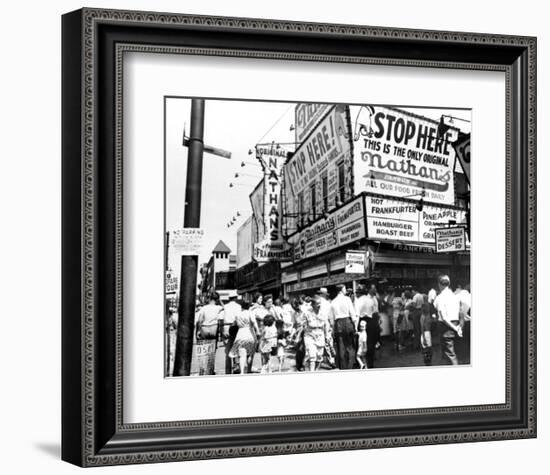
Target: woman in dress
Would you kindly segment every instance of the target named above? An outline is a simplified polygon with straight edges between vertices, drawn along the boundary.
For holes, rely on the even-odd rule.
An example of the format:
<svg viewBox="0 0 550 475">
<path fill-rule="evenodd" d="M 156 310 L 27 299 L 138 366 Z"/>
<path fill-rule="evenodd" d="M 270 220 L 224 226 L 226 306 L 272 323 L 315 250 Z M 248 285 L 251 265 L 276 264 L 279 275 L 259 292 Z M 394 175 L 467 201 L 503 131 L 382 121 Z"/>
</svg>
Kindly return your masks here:
<svg viewBox="0 0 550 475">
<path fill-rule="evenodd" d="M 252 364 L 259 332 L 256 320 L 249 308 L 248 302 L 242 302 L 242 311 L 236 317 L 235 322 L 238 327 L 238 331 L 236 335 L 235 340 L 229 354 L 229 358 L 239 358 L 239 362 L 240 374 L 251 373 Z"/>
<path fill-rule="evenodd" d="M 260 332 L 263 327 L 263 319 L 266 315 L 268 313 L 264 305 L 263 306 L 264 299 L 261 293 L 257 292 L 254 296 L 254 302 L 250 309 L 253 316 L 256 320 L 257 327 Z"/>
</svg>

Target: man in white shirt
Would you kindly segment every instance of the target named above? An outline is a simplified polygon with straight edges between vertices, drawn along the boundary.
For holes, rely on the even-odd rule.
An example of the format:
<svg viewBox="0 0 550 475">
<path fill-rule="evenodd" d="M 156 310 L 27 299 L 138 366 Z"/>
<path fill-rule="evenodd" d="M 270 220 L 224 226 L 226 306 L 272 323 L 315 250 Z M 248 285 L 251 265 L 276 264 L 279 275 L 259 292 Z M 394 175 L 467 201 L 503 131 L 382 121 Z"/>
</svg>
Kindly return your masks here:
<svg viewBox="0 0 550 475">
<path fill-rule="evenodd" d="M 424 295 L 417 289 L 413 289 L 413 293 L 411 313 L 412 321 L 413 325 L 414 337 L 413 345 L 416 350 L 421 350 L 421 326 L 420 322 L 422 310 L 422 307 L 424 303 Z"/>
<path fill-rule="evenodd" d="M 471 317 L 470 313 L 471 305 L 471 296 L 469 282 L 455 291 L 455 294 L 459 301 L 459 317 L 460 325 L 462 329 L 463 335 L 457 348 L 457 353 L 460 359 L 465 362 L 469 362 L 470 338 L 470 323 Z"/>
<path fill-rule="evenodd" d="M 437 291 L 433 288 L 432 287 L 428 293 L 428 298 L 427 296 L 428 303 L 433 304 L 437 296 Z"/>
<path fill-rule="evenodd" d="M 202 339 L 217 339 L 220 325 L 223 317 L 220 314 L 223 308 L 218 304 L 219 300 L 219 296 L 217 292 L 213 292 L 209 295 L 208 304 L 201 307 L 196 316 L 196 336 L 197 340 Z"/>
<path fill-rule="evenodd" d="M 222 333 L 225 344 L 225 374 L 232 374 L 232 360 L 229 356 L 229 353 L 234 342 L 238 331 L 238 328 L 235 322 L 238 314 L 242 311 L 242 307 L 236 302 L 237 296 L 235 295 L 230 295 L 228 304 L 225 304 L 223 309 L 220 313 L 220 318 L 223 319 L 223 329 Z"/>
<path fill-rule="evenodd" d="M 364 319 L 367 325 L 366 329 L 367 333 L 367 349 L 366 360 L 367 368 L 374 368 L 374 357 L 376 345 L 379 342 L 380 334 L 379 307 L 376 286 L 371 284 L 367 292 L 361 287 L 358 288 L 358 296 L 355 301 L 356 312 L 360 320 Z"/>
<path fill-rule="evenodd" d="M 367 317 L 372 318 L 373 314 L 379 312 L 378 304 L 378 300 L 376 296 L 376 288 L 373 283 L 369 288 L 368 293 L 364 294 L 360 291 L 363 289 L 359 289 L 358 294 L 363 294 L 356 298 L 355 303 L 355 307 L 358 318 Z"/>
<path fill-rule="evenodd" d="M 328 289 L 322 286 L 319 290 L 318 294 L 320 295 L 321 299 L 320 301 L 321 309 L 329 318 L 330 319 L 332 315 L 330 310 L 331 308 L 331 302 L 329 296 Z M 330 323 L 333 324 L 332 320 Z"/>
<path fill-rule="evenodd" d="M 357 320 L 357 315 L 352 301 L 346 294 L 346 289 L 345 285 L 340 285 L 338 294 L 331 303 L 330 315 L 333 322 L 334 320 L 334 333 L 337 365 L 341 369 L 352 369 L 355 362 L 355 350 L 354 339 Z"/>
<path fill-rule="evenodd" d="M 459 300 L 460 308 L 460 312 L 459 314 L 461 323 L 464 321 L 469 321 L 470 319 L 471 295 L 468 289 L 470 287 L 467 285 L 462 288 L 455 290 L 455 294 Z"/>
<path fill-rule="evenodd" d="M 434 302 L 434 306 L 437 312 L 437 316 L 439 321 L 442 326 L 441 341 L 442 355 L 443 359 L 448 361 L 452 365 L 458 365 L 458 359 L 455 352 L 455 337 L 462 337 L 462 329 L 459 323 L 459 311 L 460 305 L 458 297 L 450 290 L 450 280 L 448 276 L 442 275 L 439 279 L 439 286 L 440 292 Z"/>
</svg>

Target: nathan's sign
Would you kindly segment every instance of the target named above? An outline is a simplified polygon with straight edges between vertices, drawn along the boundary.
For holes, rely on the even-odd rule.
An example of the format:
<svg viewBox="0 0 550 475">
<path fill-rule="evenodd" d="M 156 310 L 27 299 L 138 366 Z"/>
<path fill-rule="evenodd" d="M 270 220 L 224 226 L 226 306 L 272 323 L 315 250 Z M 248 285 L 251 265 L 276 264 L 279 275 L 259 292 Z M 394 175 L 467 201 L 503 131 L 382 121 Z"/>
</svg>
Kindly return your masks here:
<svg viewBox="0 0 550 475">
<path fill-rule="evenodd" d="M 416 204 L 398 200 L 371 197 L 367 196 L 366 200 L 367 232 L 369 239 L 384 241 L 425 243 L 433 245 L 435 238 L 435 229 L 443 226 L 450 222 L 464 223 L 466 218 L 464 210 L 438 207 L 424 205 L 421 211 L 416 208 Z"/>
<path fill-rule="evenodd" d="M 330 214 L 327 218 L 323 218 L 304 230 L 295 237 L 295 252 L 294 256 L 296 260 L 308 258 L 351 243 L 365 237 L 364 212 L 364 201 L 361 195 L 352 201 L 340 208 Z"/>
<path fill-rule="evenodd" d="M 457 129 L 451 128 L 438 136 L 438 123 L 433 120 L 411 114 L 405 111 L 382 106 L 368 107 L 351 106 L 351 115 L 362 125 L 368 124 L 368 127 L 361 128 L 367 132 L 358 136 L 354 146 L 354 164 L 355 192 L 359 193 L 364 191 L 396 197 L 410 197 L 424 193 L 425 201 L 454 205 L 454 169 L 456 153 L 452 145 L 458 134 Z"/>
<path fill-rule="evenodd" d="M 265 240 L 254 245 L 254 252 L 253 257 L 257 262 L 280 261 L 290 261 L 293 257 L 293 248 L 285 242 L 276 243 Z"/>
<path fill-rule="evenodd" d="M 464 227 L 452 227 L 448 228 L 435 229 L 435 246 L 437 254 L 438 253 L 465 251 L 466 249 L 466 235 Z"/>
<path fill-rule="evenodd" d="M 282 169 L 287 157 L 288 153 L 284 148 L 271 144 L 266 146 L 256 145 L 256 157 L 260 161 L 264 173 L 263 184 L 263 236 L 260 236 L 259 242 L 254 245 L 253 257 L 259 262 L 266 262 L 272 260 L 291 260 L 290 246 L 283 240 L 281 227 L 282 221 L 281 190 L 282 186 Z"/>
<path fill-rule="evenodd" d="M 302 142 L 317 124 L 323 115 L 327 112 L 330 107 L 330 104 L 302 103 L 296 105 L 295 112 L 295 134 L 296 142 Z"/>
</svg>

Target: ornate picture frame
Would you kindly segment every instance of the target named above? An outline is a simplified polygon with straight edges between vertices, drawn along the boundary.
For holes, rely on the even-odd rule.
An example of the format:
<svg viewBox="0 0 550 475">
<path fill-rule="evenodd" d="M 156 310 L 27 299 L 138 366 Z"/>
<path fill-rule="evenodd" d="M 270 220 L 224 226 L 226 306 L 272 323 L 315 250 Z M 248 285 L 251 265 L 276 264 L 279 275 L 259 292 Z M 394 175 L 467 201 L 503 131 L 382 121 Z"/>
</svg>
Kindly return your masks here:
<svg viewBox="0 0 550 475">
<path fill-rule="evenodd" d="M 529 37 L 309 23 L 84 8 L 63 16 L 62 113 L 63 184 L 62 449 L 62 459 L 80 466 L 91 466 L 312 452 L 536 437 L 536 38 Z M 391 410 L 128 424 L 122 420 L 122 212 L 122 56 L 126 51 L 254 58 L 498 71 L 506 74 L 506 289 L 506 401 L 502 404 Z"/>
</svg>

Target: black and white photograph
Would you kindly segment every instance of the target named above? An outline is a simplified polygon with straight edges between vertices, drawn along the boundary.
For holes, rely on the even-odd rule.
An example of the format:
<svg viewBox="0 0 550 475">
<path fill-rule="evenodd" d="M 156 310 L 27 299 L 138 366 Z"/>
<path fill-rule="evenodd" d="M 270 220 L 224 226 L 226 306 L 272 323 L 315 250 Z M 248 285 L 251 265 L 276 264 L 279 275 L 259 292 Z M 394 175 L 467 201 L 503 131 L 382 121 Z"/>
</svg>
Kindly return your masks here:
<svg viewBox="0 0 550 475">
<path fill-rule="evenodd" d="M 538 377 L 549 357 L 550 325 L 543 312 L 550 304 L 549 287 L 550 197 L 550 94 L 545 93 L 550 72 L 550 32 L 543 1 L 506 2 L 466 0 L 448 5 L 436 0 L 374 2 L 250 1 L 112 0 L 41 2 L 6 2 L 2 32 L 2 237 L 2 450 L 0 474 L 74 475 L 86 468 L 123 475 L 140 473 L 177 474 L 338 475 L 361 471 L 419 475 L 441 470 L 446 475 L 475 474 L 485 465 L 497 475 L 539 474 L 547 464 L 550 444 L 549 377 Z"/>
<path fill-rule="evenodd" d="M 343 104 L 164 96 L 165 235 L 158 242 L 165 247 L 164 376 L 262 375 L 349 370 L 361 372 L 407 367 L 425 370 L 433 366 L 472 365 L 470 343 L 473 313 L 470 290 L 470 150 L 472 110 L 433 105 Z"/>
</svg>

